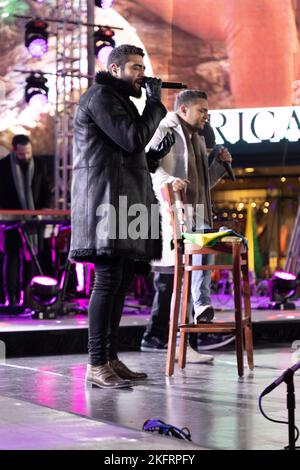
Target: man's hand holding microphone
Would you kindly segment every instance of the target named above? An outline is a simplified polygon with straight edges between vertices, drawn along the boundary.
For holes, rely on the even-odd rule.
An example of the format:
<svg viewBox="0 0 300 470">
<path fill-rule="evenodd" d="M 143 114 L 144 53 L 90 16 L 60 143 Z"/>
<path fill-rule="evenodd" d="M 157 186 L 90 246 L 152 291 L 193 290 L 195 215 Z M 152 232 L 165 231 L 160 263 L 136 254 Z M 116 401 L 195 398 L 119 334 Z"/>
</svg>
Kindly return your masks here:
<svg viewBox="0 0 300 470">
<path fill-rule="evenodd" d="M 153 77 L 145 77 L 141 85 L 145 88 L 147 100 L 160 101 L 161 101 L 161 97 L 162 81 L 161 79 Z"/>
<path fill-rule="evenodd" d="M 224 166 L 229 176 L 232 181 L 235 181 L 235 175 L 231 165 L 232 161 L 232 157 L 230 153 L 227 148 L 221 146 L 221 147 L 216 146 L 216 157 Z"/>
</svg>

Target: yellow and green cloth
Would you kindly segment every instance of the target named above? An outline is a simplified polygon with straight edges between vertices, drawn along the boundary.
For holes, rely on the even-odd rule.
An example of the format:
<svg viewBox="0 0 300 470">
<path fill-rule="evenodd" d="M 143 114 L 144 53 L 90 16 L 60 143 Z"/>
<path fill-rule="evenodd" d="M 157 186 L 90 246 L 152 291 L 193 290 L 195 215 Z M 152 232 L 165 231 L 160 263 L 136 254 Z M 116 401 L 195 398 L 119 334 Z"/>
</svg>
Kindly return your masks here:
<svg viewBox="0 0 300 470">
<path fill-rule="evenodd" d="M 205 232 L 186 232 L 182 233 L 182 238 L 184 242 L 189 242 L 198 245 L 201 247 L 213 247 L 220 239 L 233 236 L 241 238 L 243 241 L 244 245 L 248 247 L 249 271 L 254 273 L 258 277 L 260 276 L 263 263 L 258 244 L 255 215 L 251 203 L 250 205 L 249 203 L 247 212 L 246 237 L 232 230 L 220 231 L 204 233 Z M 171 242 L 171 248 L 174 249 L 173 239 Z"/>
<path fill-rule="evenodd" d="M 211 247 L 213 246 L 222 239 L 231 236 L 229 237 L 235 236 L 245 240 L 243 236 L 237 233 L 233 230 L 228 229 L 230 230 L 213 232 L 208 233 L 186 232 L 182 234 L 182 238 L 186 241 L 199 245 L 201 247 Z"/>
<path fill-rule="evenodd" d="M 259 248 L 256 223 L 254 211 L 251 203 L 249 203 L 247 210 L 247 219 L 246 228 L 245 232 L 248 243 L 248 253 L 249 271 L 251 272 L 259 278 L 261 274 L 261 272 L 263 265 L 263 260 Z"/>
</svg>

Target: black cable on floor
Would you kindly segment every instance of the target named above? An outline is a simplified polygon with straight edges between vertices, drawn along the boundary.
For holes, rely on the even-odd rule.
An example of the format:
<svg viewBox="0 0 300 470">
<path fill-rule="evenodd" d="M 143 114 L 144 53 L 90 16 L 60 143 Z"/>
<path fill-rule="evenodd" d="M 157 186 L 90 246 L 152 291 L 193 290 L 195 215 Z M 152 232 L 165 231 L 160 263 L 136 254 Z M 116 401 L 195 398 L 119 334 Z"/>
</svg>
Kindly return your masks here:
<svg viewBox="0 0 300 470">
<path fill-rule="evenodd" d="M 259 408 L 263 416 L 268 420 L 275 423 L 284 424 L 288 425 L 289 423 L 286 421 L 284 421 L 276 420 L 267 416 L 262 407 L 262 400 L 263 396 L 261 395 L 259 398 Z M 295 427 L 296 435 L 294 443 L 296 443 L 299 437 L 299 430 L 297 426 L 295 424 Z"/>
</svg>

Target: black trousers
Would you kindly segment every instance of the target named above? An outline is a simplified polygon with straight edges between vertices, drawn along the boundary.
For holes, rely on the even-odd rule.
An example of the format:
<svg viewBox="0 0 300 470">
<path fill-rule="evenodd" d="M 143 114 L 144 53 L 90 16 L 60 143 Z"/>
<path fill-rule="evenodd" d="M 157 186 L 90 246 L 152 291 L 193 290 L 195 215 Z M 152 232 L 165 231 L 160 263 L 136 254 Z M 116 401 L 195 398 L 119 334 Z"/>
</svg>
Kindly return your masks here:
<svg viewBox="0 0 300 470">
<path fill-rule="evenodd" d="M 118 358 L 117 354 L 118 350 L 118 331 L 124 304 L 126 294 L 132 282 L 134 271 L 134 264 L 133 260 L 123 257 L 113 257 L 104 256 L 97 258 L 95 265 L 95 280 L 88 311 L 89 315 L 89 336 L 88 347 L 91 365 L 101 365 L 107 362 Z"/>
<path fill-rule="evenodd" d="M 154 283 L 155 293 L 153 301 L 150 319 L 143 337 L 148 341 L 151 337 L 155 337 L 161 340 L 162 342 L 167 343 L 168 339 L 171 302 L 172 297 L 174 274 L 156 273 L 154 275 Z M 197 349 L 197 334 L 191 333 L 189 336 L 189 344 L 195 349 Z"/>
<path fill-rule="evenodd" d="M 14 304 L 20 302 L 20 293 L 22 289 L 25 290 L 26 286 L 29 284 L 33 274 L 33 267 L 31 261 L 26 261 L 23 257 L 22 262 L 22 274 L 21 271 L 21 256 L 22 241 L 18 230 L 13 230 L 5 232 L 5 252 L 6 256 L 5 269 L 5 281 L 8 297 L 10 304 Z"/>
<path fill-rule="evenodd" d="M 0 253 L 0 304 L 4 304 L 5 302 L 5 279 L 4 270 L 5 262 L 5 258 L 3 253 Z"/>
<path fill-rule="evenodd" d="M 6 256 L 5 271 L 6 288 L 10 304 L 14 304 L 18 302 L 20 298 L 20 292 L 21 288 L 20 283 L 20 265 L 21 267 L 20 251 L 22 244 L 21 238 L 17 230 L 10 230 L 5 232 L 5 252 Z"/>
<path fill-rule="evenodd" d="M 170 312 L 173 284 L 173 274 L 154 273 L 154 283 L 155 293 L 153 301 L 150 319 L 145 332 L 144 337 L 146 340 L 152 337 L 158 338 L 163 342 L 168 342 L 168 337 Z"/>
</svg>

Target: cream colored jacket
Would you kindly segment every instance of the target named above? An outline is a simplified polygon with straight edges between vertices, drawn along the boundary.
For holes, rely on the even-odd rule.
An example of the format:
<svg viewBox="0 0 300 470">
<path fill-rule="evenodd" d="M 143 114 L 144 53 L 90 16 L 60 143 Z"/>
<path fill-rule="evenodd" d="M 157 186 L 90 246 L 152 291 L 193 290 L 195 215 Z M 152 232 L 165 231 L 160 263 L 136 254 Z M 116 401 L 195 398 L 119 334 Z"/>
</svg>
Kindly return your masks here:
<svg viewBox="0 0 300 470">
<path fill-rule="evenodd" d="M 187 179 L 188 167 L 188 149 L 183 130 L 176 112 L 169 112 L 166 117 L 162 120 L 156 132 L 147 147 L 156 149 L 164 136 L 169 132 L 173 132 L 175 136 L 175 143 L 168 154 L 161 160 L 158 168 L 152 176 L 153 187 L 157 198 L 160 204 L 160 209 L 162 221 L 163 253 L 161 261 L 154 261 L 153 266 L 159 267 L 174 266 L 175 259 L 173 250 L 171 250 L 170 243 L 172 239 L 172 232 L 167 211 L 163 207 L 163 200 L 161 190 L 165 183 L 171 182 L 177 177 L 183 179 Z M 204 139 L 202 136 L 200 140 L 201 149 L 201 153 L 203 157 L 205 169 L 206 193 L 206 198 L 209 203 L 208 209 L 211 217 L 211 202 L 210 189 L 216 185 L 225 172 L 224 165 L 217 160 L 215 158 L 209 168 L 208 161 L 207 150 Z"/>
</svg>

